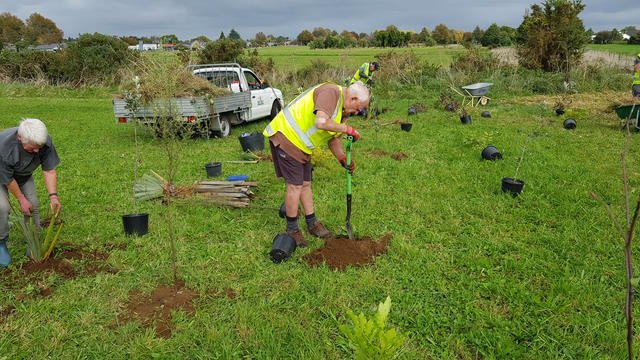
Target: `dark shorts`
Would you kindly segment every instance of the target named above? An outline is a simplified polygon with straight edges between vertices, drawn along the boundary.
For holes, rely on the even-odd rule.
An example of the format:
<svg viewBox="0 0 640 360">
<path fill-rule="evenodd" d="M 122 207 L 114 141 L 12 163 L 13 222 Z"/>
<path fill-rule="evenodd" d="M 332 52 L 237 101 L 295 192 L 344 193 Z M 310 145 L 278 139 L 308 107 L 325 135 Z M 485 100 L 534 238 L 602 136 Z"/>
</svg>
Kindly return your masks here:
<svg viewBox="0 0 640 360">
<path fill-rule="evenodd" d="M 273 143 L 269 142 L 275 170 L 276 176 L 284 178 L 284 179 L 287 184 L 298 185 L 303 185 L 304 181 L 310 182 L 312 179 L 311 163 L 309 162 L 303 164 L 294 159 L 278 146 L 274 146 Z"/>
<path fill-rule="evenodd" d="M 640 97 L 640 85 L 633 85 L 632 88 L 632 95 L 635 97 Z"/>
</svg>

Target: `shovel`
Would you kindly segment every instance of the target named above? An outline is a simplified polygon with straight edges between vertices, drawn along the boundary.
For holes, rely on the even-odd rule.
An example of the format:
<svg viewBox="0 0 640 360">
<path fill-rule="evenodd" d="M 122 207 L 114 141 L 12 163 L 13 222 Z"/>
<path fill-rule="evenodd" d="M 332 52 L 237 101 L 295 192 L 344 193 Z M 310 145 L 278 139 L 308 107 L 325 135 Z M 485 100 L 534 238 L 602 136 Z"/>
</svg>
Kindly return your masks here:
<svg viewBox="0 0 640 360">
<path fill-rule="evenodd" d="M 353 233 L 350 221 L 351 213 L 352 194 L 351 183 L 351 175 L 352 177 L 351 171 L 347 170 L 347 195 L 346 197 L 347 201 L 346 224 L 346 228 L 349 239 L 352 240 L 353 238 Z M 351 149 L 353 141 L 353 136 L 347 136 L 348 141 L 346 147 L 346 162 L 348 168 L 351 164 Z"/>
</svg>

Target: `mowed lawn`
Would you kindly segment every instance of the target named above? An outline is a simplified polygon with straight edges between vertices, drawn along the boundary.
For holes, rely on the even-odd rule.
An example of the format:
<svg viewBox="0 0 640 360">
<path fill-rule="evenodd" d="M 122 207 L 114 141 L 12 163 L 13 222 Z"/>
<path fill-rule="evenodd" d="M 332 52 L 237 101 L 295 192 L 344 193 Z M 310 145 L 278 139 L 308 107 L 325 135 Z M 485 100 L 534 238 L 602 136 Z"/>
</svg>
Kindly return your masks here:
<svg viewBox="0 0 640 360">
<path fill-rule="evenodd" d="M 245 174 L 259 183 L 251 208 L 231 209 L 208 205 L 194 199 L 177 200 L 172 207 L 178 245 L 179 276 L 196 292 L 195 314 L 173 313 L 174 334 L 166 340 L 137 323 L 122 321 L 130 291 L 149 292 L 158 285 L 172 282 L 165 206 L 159 200 L 140 204 L 138 210 L 150 213 L 150 233 L 143 237 L 125 237 L 120 216 L 135 210 L 131 200 L 135 151 L 133 127 L 114 123 L 109 90 L 81 91 L 0 86 L 0 128 L 15 126 L 22 117 L 38 117 L 47 124 L 62 160 L 58 170 L 64 222 L 61 241 L 110 253 L 106 262 L 115 272 L 82 273 L 72 280 L 48 273 L 19 285 L 1 281 L 0 309 L 15 308 L 0 318 L 0 358 L 230 358 L 343 359 L 352 354 L 338 328 L 349 309 L 372 316 L 376 305 L 390 295 L 392 302 L 389 324 L 409 336 L 401 359 L 485 358 L 623 358 L 626 354 L 624 314 L 625 282 L 623 243 L 600 204 L 590 197 L 592 190 L 609 202 L 618 221 L 625 222 L 620 157 L 625 138 L 616 116 L 601 109 L 567 109 L 579 125 L 573 132 L 562 128 L 563 117 L 554 116 L 550 103 L 521 103 L 507 96 L 495 97 L 484 110 L 491 111 L 492 118 L 480 118 L 480 110 L 472 110 L 473 124 L 462 126 L 456 114 L 441 111 L 436 92 L 405 88 L 378 94 L 375 101 L 391 110 L 375 122 L 357 117 L 352 122 L 363 138 L 353 146 L 357 169 L 354 177 L 352 223 L 356 236 L 377 238 L 392 233 L 389 251 L 369 266 L 341 271 L 308 267 L 301 258 L 323 244 L 312 237 L 310 248 L 297 250 L 289 261 L 275 266 L 267 257 L 273 237 L 285 227 L 277 213 L 285 186 L 273 176 L 272 163 L 240 164 L 224 162 L 242 159 L 237 135 L 264 129 L 265 120 L 234 128 L 228 139 L 183 139 L 176 183 L 183 186 L 205 178 L 204 163 L 223 160 L 223 175 Z M 330 158 L 314 167 L 316 214 L 335 233 L 344 233 L 345 199 L 345 172 Z M 167 168 L 162 144 L 143 132 L 139 136 L 140 173 L 154 171 L 166 176 Z M 638 197 L 640 187 L 637 154 L 640 149 L 635 134 L 628 163 L 632 202 Z M 515 199 L 500 190 L 500 178 L 515 175 L 525 144 L 524 156 L 516 176 L 526 181 L 524 192 Z M 17 268 L 26 264 L 24 238 L 14 226 L 9 245 Z M 481 161 L 480 151 L 489 144 L 500 149 L 505 159 L 495 162 Z M 408 118 L 408 98 L 424 104 L 427 110 Z M 43 209 L 47 208 L 41 175 L 35 174 Z M 402 132 L 394 120 L 412 121 L 412 132 Z M 54 291 L 49 297 L 38 295 L 43 286 Z M 397 161 L 391 155 L 403 152 L 407 158 Z M 355 65 L 375 52 L 358 55 Z M 236 296 L 220 296 L 230 289 Z"/>
</svg>

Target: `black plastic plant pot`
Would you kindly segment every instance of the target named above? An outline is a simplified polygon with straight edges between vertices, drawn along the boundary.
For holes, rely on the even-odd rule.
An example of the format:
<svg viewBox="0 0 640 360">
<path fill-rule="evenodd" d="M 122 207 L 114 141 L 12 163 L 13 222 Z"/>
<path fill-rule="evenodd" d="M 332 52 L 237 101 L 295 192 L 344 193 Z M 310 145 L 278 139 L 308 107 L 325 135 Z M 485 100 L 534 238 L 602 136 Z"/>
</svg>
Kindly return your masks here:
<svg viewBox="0 0 640 360">
<path fill-rule="evenodd" d="M 262 133 L 255 132 L 257 133 L 245 133 L 239 136 L 239 140 L 243 151 L 247 152 L 248 151 L 255 152 L 259 151 L 263 151 L 265 147 L 264 142 L 264 137 Z"/>
<path fill-rule="evenodd" d="M 525 184 L 523 180 L 506 177 L 502 179 L 502 191 L 510 193 L 513 197 L 515 197 L 522 192 L 524 185 Z"/>
<path fill-rule="evenodd" d="M 122 215 L 124 230 L 126 235 L 142 236 L 148 233 L 148 213 L 143 213 L 139 214 L 130 214 Z"/>
<path fill-rule="evenodd" d="M 454 112 L 456 110 L 456 106 L 453 104 L 447 104 L 444 109 L 446 111 L 450 112 Z"/>
<path fill-rule="evenodd" d="M 221 169 L 222 164 L 219 162 L 212 162 L 205 165 L 205 169 L 208 177 L 211 177 L 209 178 L 220 176 L 222 172 Z"/>
<path fill-rule="evenodd" d="M 464 115 L 459 117 L 461 118 L 460 119 L 463 124 L 471 124 L 472 120 L 470 115 Z"/>
<path fill-rule="evenodd" d="M 556 108 L 555 111 L 556 115 L 559 116 L 563 115 L 565 113 L 564 109 L 560 108 Z"/>
<path fill-rule="evenodd" d="M 408 132 L 410 131 L 412 127 L 412 123 L 401 123 L 400 126 L 402 130 Z"/>
<path fill-rule="evenodd" d="M 491 160 L 493 161 L 502 159 L 502 155 L 498 150 L 496 147 L 490 145 L 490 146 L 485 147 L 482 151 L 481 155 L 483 159 L 487 160 Z"/>
<path fill-rule="evenodd" d="M 484 111 L 481 113 L 481 117 L 486 118 L 491 118 L 491 115 L 489 111 Z"/>
<path fill-rule="evenodd" d="M 279 210 L 279 217 L 281 218 L 285 218 L 286 216 L 286 210 L 285 203 L 283 202 L 280 207 Z"/>
<path fill-rule="evenodd" d="M 571 118 L 567 118 L 563 123 L 563 127 L 568 130 L 572 130 L 576 128 L 577 125 L 575 120 Z"/>
<path fill-rule="evenodd" d="M 408 115 L 415 115 L 417 114 L 417 110 L 414 106 L 408 108 Z"/>
<path fill-rule="evenodd" d="M 295 250 L 296 249 L 296 245 L 295 241 L 292 237 L 285 233 L 280 233 L 273 239 L 272 248 L 270 255 L 271 259 L 273 263 L 280 263 L 288 259 Z"/>
</svg>

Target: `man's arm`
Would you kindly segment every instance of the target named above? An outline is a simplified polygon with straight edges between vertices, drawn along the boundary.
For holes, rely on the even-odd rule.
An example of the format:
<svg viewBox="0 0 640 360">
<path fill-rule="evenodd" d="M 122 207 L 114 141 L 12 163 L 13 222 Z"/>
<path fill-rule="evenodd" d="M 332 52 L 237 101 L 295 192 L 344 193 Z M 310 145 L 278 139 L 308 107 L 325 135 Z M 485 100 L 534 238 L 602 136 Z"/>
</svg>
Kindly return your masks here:
<svg viewBox="0 0 640 360">
<path fill-rule="evenodd" d="M 57 194 L 57 174 L 55 169 L 51 169 L 53 170 L 43 171 L 45 187 L 49 195 L 50 207 L 52 212 L 59 211 L 62 207 Z"/>
<path fill-rule="evenodd" d="M 336 123 L 331 120 L 330 116 L 326 113 L 320 110 L 318 110 L 316 114 L 315 124 L 318 129 L 327 131 L 336 132 L 347 133 L 347 125 L 342 123 Z"/>
<path fill-rule="evenodd" d="M 33 208 L 31 203 L 25 196 L 22 192 L 14 178 L 7 186 L 7 188 L 14 196 L 18 201 L 20 205 L 21 211 L 24 215 L 30 216 Z"/>
</svg>

